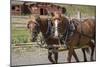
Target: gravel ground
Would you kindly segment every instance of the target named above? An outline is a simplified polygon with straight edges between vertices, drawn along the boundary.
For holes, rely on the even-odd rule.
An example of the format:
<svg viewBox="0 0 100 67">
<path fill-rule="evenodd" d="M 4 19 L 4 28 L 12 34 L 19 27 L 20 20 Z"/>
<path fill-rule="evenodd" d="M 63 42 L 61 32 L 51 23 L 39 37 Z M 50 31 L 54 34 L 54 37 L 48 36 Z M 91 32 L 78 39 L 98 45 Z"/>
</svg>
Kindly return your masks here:
<svg viewBox="0 0 100 67">
<path fill-rule="evenodd" d="M 12 66 L 21 65 L 30 65 L 45 64 L 50 64 L 49 59 L 48 61 L 48 56 L 47 49 L 36 47 L 30 47 L 28 48 L 16 48 L 12 49 L 11 58 L 11 64 Z M 68 51 L 66 50 L 67 51 L 63 51 L 59 52 L 59 56 L 58 61 L 60 63 L 67 63 L 68 61 L 67 62 L 67 57 Z M 77 54 L 80 61 L 83 61 L 83 55 L 80 49 L 77 49 L 75 50 Z M 89 57 L 90 59 L 90 54 L 87 54 L 87 58 L 89 62 L 90 60 Z M 70 61 L 75 62 L 75 60 L 72 56 L 72 60 Z M 94 53 L 94 61 L 95 59 L 95 51 Z"/>
</svg>

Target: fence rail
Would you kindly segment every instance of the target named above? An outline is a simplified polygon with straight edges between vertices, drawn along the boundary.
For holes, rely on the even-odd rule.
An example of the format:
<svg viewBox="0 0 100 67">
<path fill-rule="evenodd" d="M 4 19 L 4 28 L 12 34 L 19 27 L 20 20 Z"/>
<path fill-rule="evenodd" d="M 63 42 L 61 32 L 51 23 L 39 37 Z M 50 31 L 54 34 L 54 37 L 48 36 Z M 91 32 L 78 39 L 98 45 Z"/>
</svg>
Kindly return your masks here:
<svg viewBox="0 0 100 67">
<path fill-rule="evenodd" d="M 11 22 L 13 27 L 18 28 L 25 28 L 27 24 L 27 20 L 29 19 L 29 16 L 12 16 L 12 22 Z M 93 16 L 89 16 L 87 17 L 81 17 L 80 20 L 85 20 L 83 19 L 90 18 L 95 19 L 95 17 Z M 71 18 L 75 18 L 75 17 L 69 17 Z M 43 17 L 44 17 L 44 16 L 43 15 Z M 45 15 L 45 17 L 46 17 L 46 16 Z M 77 16 L 76 18 L 77 19 Z"/>
</svg>

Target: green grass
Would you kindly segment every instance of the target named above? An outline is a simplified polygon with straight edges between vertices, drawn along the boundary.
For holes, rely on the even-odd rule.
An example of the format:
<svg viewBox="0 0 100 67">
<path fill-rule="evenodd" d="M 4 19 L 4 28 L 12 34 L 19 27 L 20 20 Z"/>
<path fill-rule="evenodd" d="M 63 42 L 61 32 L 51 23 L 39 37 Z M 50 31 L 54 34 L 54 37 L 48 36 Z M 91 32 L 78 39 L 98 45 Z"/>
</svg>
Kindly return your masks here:
<svg viewBox="0 0 100 67">
<path fill-rule="evenodd" d="M 29 36 L 29 32 L 25 29 L 20 29 L 22 28 L 17 29 L 15 28 L 11 30 L 12 34 L 11 35 L 12 40 L 12 44 L 19 43 L 27 43 L 28 41 Z"/>
</svg>

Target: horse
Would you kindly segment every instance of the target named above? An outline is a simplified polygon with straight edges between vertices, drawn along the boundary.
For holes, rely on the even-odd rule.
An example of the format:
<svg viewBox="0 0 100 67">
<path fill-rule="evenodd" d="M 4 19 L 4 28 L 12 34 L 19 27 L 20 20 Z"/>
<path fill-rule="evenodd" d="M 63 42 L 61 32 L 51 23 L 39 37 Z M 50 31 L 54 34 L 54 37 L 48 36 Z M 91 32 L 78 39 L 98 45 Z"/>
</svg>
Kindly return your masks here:
<svg viewBox="0 0 100 67">
<path fill-rule="evenodd" d="M 87 61 L 86 57 L 85 50 L 88 52 L 89 52 L 89 48 L 88 47 L 92 48 L 91 49 L 91 51 L 90 60 L 93 61 L 93 57 L 95 45 L 95 20 L 93 19 L 86 19 L 82 21 L 78 21 L 75 19 L 73 19 L 69 22 L 72 22 L 75 26 L 75 28 L 74 33 L 72 37 L 70 37 L 70 41 L 71 41 L 69 44 L 70 48 L 69 46 L 70 50 L 69 48 L 69 52 L 68 56 L 69 54 L 68 59 L 70 63 L 71 59 L 71 52 L 70 54 L 72 48 L 72 52 L 74 52 L 73 54 L 75 55 L 75 53 L 73 50 L 74 46 L 81 46 L 82 47 L 87 46 L 87 48 L 81 48 L 84 56 L 84 61 L 86 62 Z"/>
<path fill-rule="evenodd" d="M 48 19 L 48 17 L 37 17 L 37 18 L 33 16 L 31 20 L 30 18 L 27 25 L 27 27 L 31 33 L 31 37 L 30 40 L 34 42 L 35 40 L 36 42 L 37 33 L 38 35 L 40 31 L 41 32 L 43 37 L 44 37 L 46 43 L 48 47 L 48 58 L 51 63 L 54 64 L 58 62 L 58 47 L 56 46 L 55 48 L 54 45 L 58 44 L 59 40 L 58 42 L 58 39 L 51 37 L 54 35 L 51 35 L 51 29 L 52 23 L 51 25 L 51 20 Z M 53 57 L 53 55 L 54 55 L 54 56 Z"/>
<path fill-rule="evenodd" d="M 69 27 L 69 23 L 74 23 L 72 22 L 74 22 L 75 26 L 76 27 L 78 23 L 75 22 L 77 20 L 73 20 L 69 21 L 66 17 L 62 16 L 59 14 L 55 16 L 54 14 L 52 19 L 53 20 L 48 20 L 48 18 L 40 18 L 33 20 L 33 19 L 27 24 L 27 28 L 32 30 L 30 31 L 33 33 L 32 36 L 32 40 L 34 40 L 35 39 L 37 35 L 36 34 L 40 28 L 41 31 L 43 36 L 44 36 L 44 40 L 45 39 L 47 44 L 49 48 L 48 49 L 48 58 L 51 63 L 57 63 L 58 59 L 58 50 L 57 52 L 58 48 L 59 47 L 55 47 L 52 45 L 57 44 L 59 44 L 59 39 L 62 39 L 63 36 L 63 39 L 66 35 L 66 33 L 69 31 L 67 30 Z M 72 54 L 74 56 L 77 62 L 79 61 L 77 56 L 74 50 L 74 47 L 68 44 L 71 44 L 69 43 L 67 44 L 69 51 L 68 56 L 69 54 L 68 59 L 69 63 L 71 59 Z M 69 40 L 69 38 L 71 42 L 72 41 L 75 39 L 76 38 L 78 37 L 75 37 L 76 35 L 75 34 L 73 35 L 75 38 L 74 39 L 72 37 L 68 38 L 70 37 L 66 37 L 65 40 Z M 82 49 L 84 56 L 84 61 L 86 61 L 86 57 L 85 52 L 86 48 L 82 48 Z M 49 29 L 50 31 L 51 26 L 52 24 L 53 30 L 52 34 L 51 36 Z M 93 44 L 91 48 L 93 48 L 92 50 L 93 50 L 91 54 L 92 56 L 93 54 L 94 49 L 94 45 Z M 54 54 L 54 59 L 52 59 L 52 54 Z M 69 35 L 73 32 L 69 32 L 67 35 Z M 73 24 L 70 24 L 70 26 L 74 28 L 72 25 Z M 59 29 L 60 33 L 58 35 L 58 31 Z M 48 24 L 48 21 L 49 21 L 51 21 L 49 23 L 51 24 Z M 90 46 L 91 42 L 91 40 L 89 43 Z M 56 19 L 56 23 L 54 23 L 55 21 Z M 74 46 L 74 43 L 70 43 L 73 44 Z M 61 27 L 58 27 L 59 26 Z"/>
<path fill-rule="evenodd" d="M 68 22 L 64 16 L 60 16 L 62 15 L 58 13 L 55 13 L 51 16 L 53 16 L 53 18 L 52 22 L 54 26 L 54 31 L 55 29 L 54 33 L 56 38 L 57 38 L 61 35 L 59 34 L 65 33 L 63 35 L 65 36 L 59 37 L 62 38 L 63 37 L 66 45 L 67 45 L 69 50 L 68 54 L 68 58 L 67 58 L 70 63 L 71 61 L 72 54 L 74 56 L 77 62 L 79 62 L 79 60 L 74 49 L 74 47 L 82 46 L 80 48 L 84 46 L 87 46 L 91 48 L 91 57 L 90 58 L 92 62 L 93 60 L 93 54 L 95 46 L 95 42 L 92 41 L 93 39 L 95 41 L 95 20 L 93 19 L 86 19 L 82 21 L 78 21 L 77 19 L 73 19 Z M 87 61 L 86 57 L 85 50 L 87 51 L 90 49 L 86 48 L 82 48 L 82 51 L 84 55 L 84 61 Z M 66 24 L 63 23 L 66 22 Z M 65 25 L 65 29 L 64 27 Z"/>
</svg>

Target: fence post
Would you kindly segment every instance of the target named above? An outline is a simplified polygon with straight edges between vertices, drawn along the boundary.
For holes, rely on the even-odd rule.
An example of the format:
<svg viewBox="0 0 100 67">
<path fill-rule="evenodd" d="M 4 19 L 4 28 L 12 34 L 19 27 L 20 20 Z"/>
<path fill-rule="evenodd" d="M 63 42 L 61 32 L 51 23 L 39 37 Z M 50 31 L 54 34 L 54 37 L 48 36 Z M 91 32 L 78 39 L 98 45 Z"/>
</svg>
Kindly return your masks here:
<svg viewBox="0 0 100 67">
<path fill-rule="evenodd" d="M 81 12 L 79 11 L 77 11 L 77 19 L 80 20 L 81 20 Z"/>
</svg>

